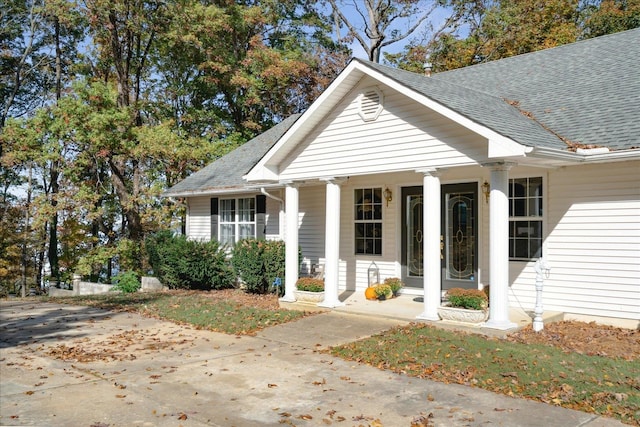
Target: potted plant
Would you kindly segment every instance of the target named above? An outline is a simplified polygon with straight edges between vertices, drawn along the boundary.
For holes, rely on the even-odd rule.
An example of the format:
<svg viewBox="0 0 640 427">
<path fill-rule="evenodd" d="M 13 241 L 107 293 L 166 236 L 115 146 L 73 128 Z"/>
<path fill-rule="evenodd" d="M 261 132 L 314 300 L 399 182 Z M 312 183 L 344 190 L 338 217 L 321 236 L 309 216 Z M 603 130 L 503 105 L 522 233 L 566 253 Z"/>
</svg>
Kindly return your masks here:
<svg viewBox="0 0 640 427">
<path fill-rule="evenodd" d="M 389 284 L 375 284 L 374 289 L 375 293 L 378 300 L 384 300 L 392 298 L 393 295 L 391 286 L 387 285 Z"/>
<path fill-rule="evenodd" d="M 404 284 L 400 278 L 394 277 L 390 277 L 392 278 L 387 278 L 384 280 L 384 284 L 388 285 L 391 287 L 392 293 L 394 297 L 398 296 L 400 290 L 404 285 Z"/>
<path fill-rule="evenodd" d="M 309 277 L 298 278 L 296 284 L 296 288 L 293 292 L 297 302 L 316 303 L 320 302 L 324 300 L 324 281 L 321 279 Z"/>
<path fill-rule="evenodd" d="M 451 288 L 446 293 L 446 297 L 447 303 L 438 308 L 438 313 L 441 319 L 464 323 L 479 324 L 487 320 L 488 316 L 488 298 L 484 291 L 476 289 Z"/>
</svg>

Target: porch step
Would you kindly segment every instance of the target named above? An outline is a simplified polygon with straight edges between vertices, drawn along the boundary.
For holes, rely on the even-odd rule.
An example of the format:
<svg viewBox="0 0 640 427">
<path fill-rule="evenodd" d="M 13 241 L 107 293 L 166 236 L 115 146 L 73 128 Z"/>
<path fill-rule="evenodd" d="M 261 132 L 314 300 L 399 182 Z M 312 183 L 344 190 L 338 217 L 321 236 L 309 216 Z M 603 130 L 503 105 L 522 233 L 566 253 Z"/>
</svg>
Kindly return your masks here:
<svg viewBox="0 0 640 427">
<path fill-rule="evenodd" d="M 409 322 L 416 322 L 419 315 L 423 312 L 424 308 L 422 297 L 415 295 L 409 295 L 405 294 L 393 299 L 384 301 L 372 301 L 365 298 L 363 292 L 343 291 L 338 298 L 345 304 L 332 310 L 348 314 L 364 315 L 373 317 L 393 319 Z M 428 322 L 437 327 L 462 330 L 469 332 L 499 337 L 515 330 L 501 331 L 488 328 L 448 324 L 444 322 Z M 534 315 L 522 309 L 510 307 L 509 312 L 509 319 L 516 324 L 518 329 L 525 327 L 533 322 Z M 326 311 L 329 309 L 310 304 L 280 302 L 280 307 L 308 311 Z M 563 320 L 565 313 L 559 312 L 545 311 L 543 315 L 544 324 Z"/>
</svg>

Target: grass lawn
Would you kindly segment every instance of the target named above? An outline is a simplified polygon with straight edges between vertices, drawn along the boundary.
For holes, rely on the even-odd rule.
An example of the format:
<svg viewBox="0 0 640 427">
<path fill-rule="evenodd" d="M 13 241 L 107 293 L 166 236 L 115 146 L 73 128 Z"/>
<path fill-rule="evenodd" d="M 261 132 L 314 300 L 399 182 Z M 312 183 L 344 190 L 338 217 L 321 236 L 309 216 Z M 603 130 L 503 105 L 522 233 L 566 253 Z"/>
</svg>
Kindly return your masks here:
<svg viewBox="0 0 640 427">
<path fill-rule="evenodd" d="M 627 424 L 640 425 L 640 361 L 581 354 L 542 344 L 526 344 L 488 338 L 483 336 L 445 330 L 422 324 L 413 324 L 408 326 L 395 328 L 380 335 L 331 349 L 331 355 L 407 375 L 448 383 L 456 383 L 468 385 L 515 397 L 536 400 L 555 405 L 617 418 Z"/>
<path fill-rule="evenodd" d="M 275 295 L 253 295 L 234 290 L 225 290 L 212 292 L 180 291 L 151 293 L 107 294 L 85 296 L 46 298 L 50 301 L 55 302 L 85 305 L 116 311 L 129 311 L 139 313 L 143 315 L 195 326 L 196 328 L 238 335 L 250 335 L 263 328 L 299 319 L 313 313 L 283 309 L 279 308 Z"/>
</svg>

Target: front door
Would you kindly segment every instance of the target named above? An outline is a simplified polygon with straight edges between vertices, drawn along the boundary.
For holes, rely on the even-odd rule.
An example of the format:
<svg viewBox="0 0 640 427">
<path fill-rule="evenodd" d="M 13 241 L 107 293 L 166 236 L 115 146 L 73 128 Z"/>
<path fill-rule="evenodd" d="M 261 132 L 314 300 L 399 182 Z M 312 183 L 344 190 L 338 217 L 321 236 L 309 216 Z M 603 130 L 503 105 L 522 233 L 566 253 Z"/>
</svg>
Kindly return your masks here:
<svg viewBox="0 0 640 427">
<path fill-rule="evenodd" d="M 442 239 L 441 269 L 442 273 L 442 289 L 445 290 L 456 287 L 478 289 L 477 259 L 477 183 L 472 183 L 443 185 L 441 188 L 442 200 L 441 230 L 443 234 Z"/>
<path fill-rule="evenodd" d="M 441 190 L 442 197 L 441 206 L 441 250 L 442 290 L 455 287 L 468 288 L 477 288 L 477 187 L 476 183 L 442 185 Z M 404 223 L 402 230 L 402 279 L 407 287 L 423 288 L 424 251 L 423 204 L 423 186 L 402 187 L 402 216 Z"/>
</svg>

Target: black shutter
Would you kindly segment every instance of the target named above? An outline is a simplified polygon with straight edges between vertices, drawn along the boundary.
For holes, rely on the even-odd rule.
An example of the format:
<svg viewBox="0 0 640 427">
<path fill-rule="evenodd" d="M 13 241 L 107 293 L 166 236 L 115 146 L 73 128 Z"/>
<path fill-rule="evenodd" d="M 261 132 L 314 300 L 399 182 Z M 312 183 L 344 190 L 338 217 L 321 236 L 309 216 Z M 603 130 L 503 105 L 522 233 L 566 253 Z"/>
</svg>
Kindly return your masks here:
<svg viewBox="0 0 640 427">
<path fill-rule="evenodd" d="M 211 198 L 210 203 L 211 203 L 210 207 L 211 219 L 211 241 L 218 241 L 218 229 L 219 219 L 218 208 L 219 210 L 218 198 Z"/>
<path fill-rule="evenodd" d="M 266 231 L 266 195 L 256 195 L 256 238 L 260 239 L 265 237 Z"/>
</svg>

